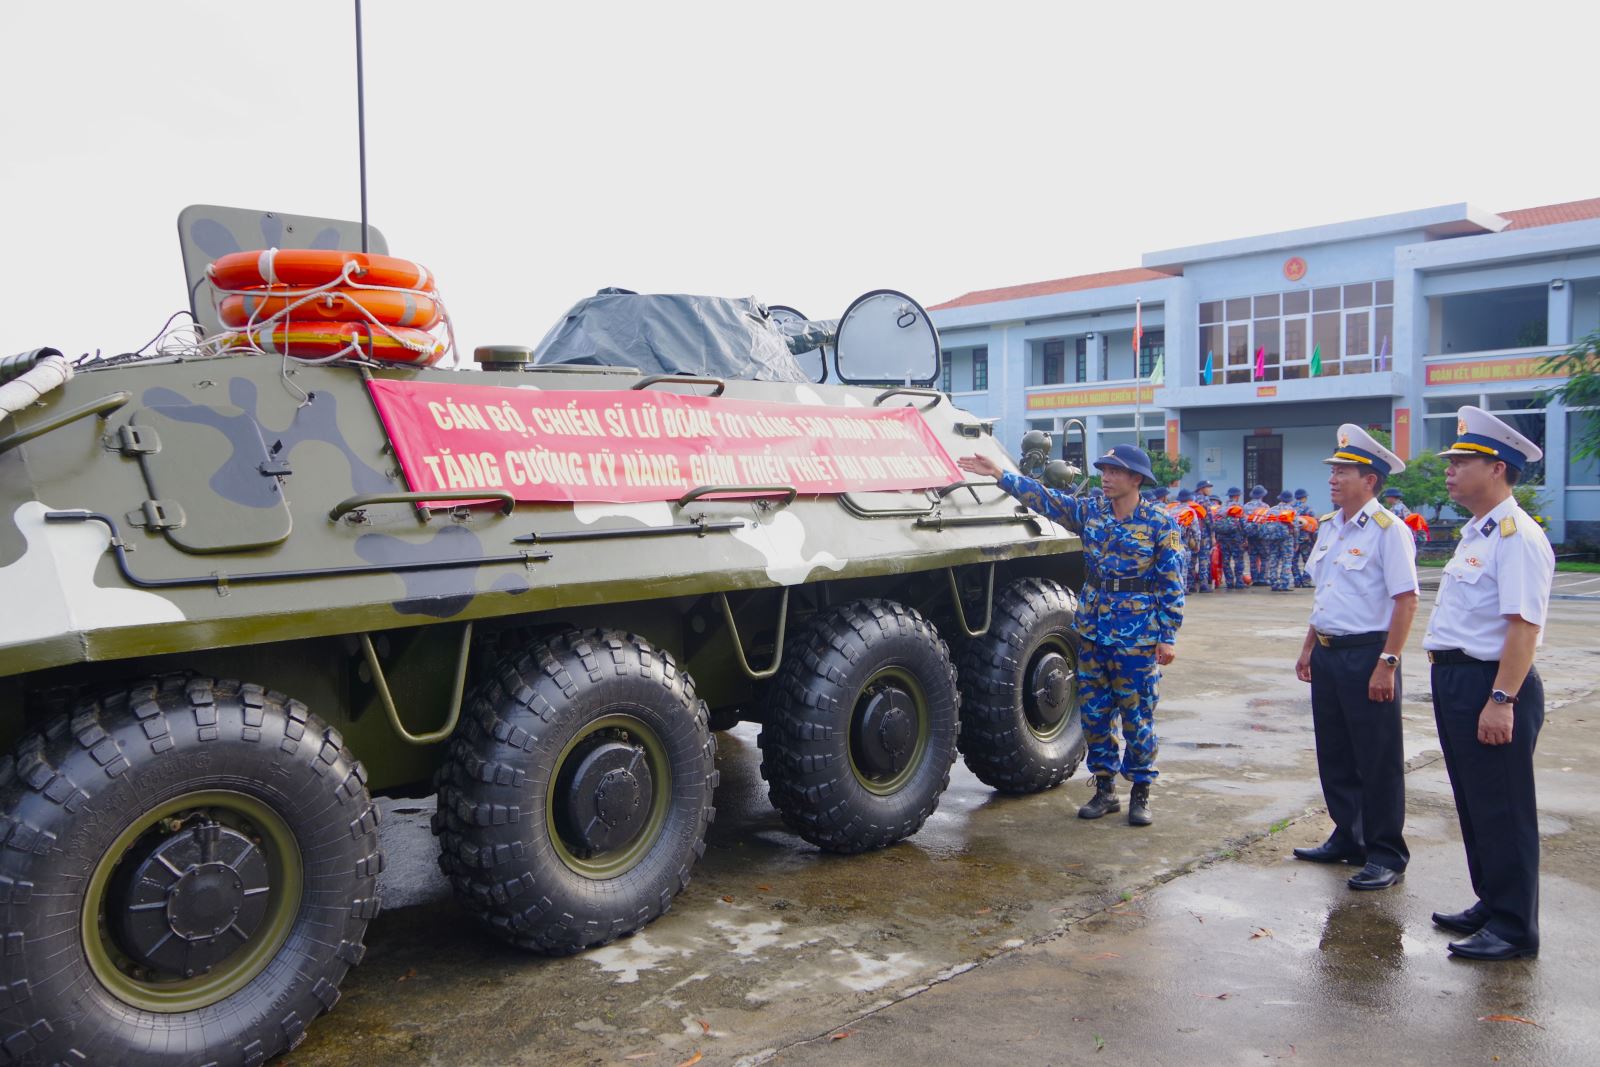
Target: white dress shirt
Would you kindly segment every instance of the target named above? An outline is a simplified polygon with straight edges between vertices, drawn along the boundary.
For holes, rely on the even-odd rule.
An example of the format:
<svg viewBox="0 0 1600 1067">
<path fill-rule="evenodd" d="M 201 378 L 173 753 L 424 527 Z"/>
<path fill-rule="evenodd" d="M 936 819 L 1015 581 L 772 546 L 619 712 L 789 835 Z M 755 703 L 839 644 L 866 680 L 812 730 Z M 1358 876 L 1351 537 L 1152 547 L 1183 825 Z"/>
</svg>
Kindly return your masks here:
<svg viewBox="0 0 1600 1067">
<path fill-rule="evenodd" d="M 1330 635 L 1348 635 L 1388 630 L 1396 596 L 1418 591 L 1414 541 L 1408 528 L 1373 498 L 1347 522 L 1341 509 L 1322 522 L 1306 566 L 1316 585 L 1310 623 L 1318 632 Z"/>
<path fill-rule="evenodd" d="M 1425 632 L 1424 647 L 1429 650 L 1458 649 L 1479 660 L 1497 661 L 1501 658 L 1509 625 L 1506 616 L 1516 615 L 1541 628 L 1536 644 L 1541 645 L 1555 563 L 1553 551 L 1543 530 L 1510 496 L 1484 516 L 1478 516 L 1461 529 L 1461 537 L 1450 563 L 1445 567 L 1440 589 Z"/>
</svg>

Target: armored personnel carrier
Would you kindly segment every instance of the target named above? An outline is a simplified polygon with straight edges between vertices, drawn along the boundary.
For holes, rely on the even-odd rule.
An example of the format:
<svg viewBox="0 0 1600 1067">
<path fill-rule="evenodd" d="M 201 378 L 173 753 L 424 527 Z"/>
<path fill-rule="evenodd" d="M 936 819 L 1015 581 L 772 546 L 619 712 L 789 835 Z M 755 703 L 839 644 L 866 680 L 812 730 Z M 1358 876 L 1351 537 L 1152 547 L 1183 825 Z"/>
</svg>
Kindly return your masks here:
<svg viewBox="0 0 1600 1067">
<path fill-rule="evenodd" d="M 508 941 L 548 955 L 579 952 L 645 926 L 687 885 L 715 810 L 714 728 L 756 721 L 771 800 L 800 839 L 839 854 L 885 847 L 916 833 L 937 805 L 958 751 L 982 781 L 1011 794 L 1048 789 L 1070 775 L 1081 757 L 1070 624 L 1082 562 L 1079 541 L 984 482 L 965 482 L 951 458 L 974 451 L 1005 459 L 987 426 L 935 390 L 938 336 L 919 305 L 897 292 L 868 293 L 834 323 L 742 302 L 605 292 L 578 305 L 537 349 L 488 347 L 472 371 L 378 358 L 376 345 L 314 359 L 210 343 L 247 312 L 213 299 L 214 261 L 269 240 L 282 250 L 354 248 L 349 223 L 198 207 L 179 220 L 200 342 L 74 364 L 43 348 L 0 363 L 0 525 L 0 1059 L 90 1064 L 254 1064 L 295 1045 L 361 957 L 383 863 L 374 796 L 437 793 L 440 860 L 465 912 Z"/>
</svg>

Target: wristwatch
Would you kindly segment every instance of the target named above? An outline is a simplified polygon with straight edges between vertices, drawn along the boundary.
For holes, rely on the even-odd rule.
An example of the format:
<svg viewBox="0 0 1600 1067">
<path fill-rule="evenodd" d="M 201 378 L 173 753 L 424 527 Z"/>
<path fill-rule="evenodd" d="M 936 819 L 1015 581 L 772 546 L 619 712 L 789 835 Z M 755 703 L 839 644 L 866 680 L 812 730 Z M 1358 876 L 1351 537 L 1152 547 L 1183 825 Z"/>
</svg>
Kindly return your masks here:
<svg viewBox="0 0 1600 1067">
<path fill-rule="evenodd" d="M 1496 689 L 1491 693 L 1491 700 L 1496 703 L 1514 706 L 1518 703 L 1517 697 L 1502 690 Z"/>
<path fill-rule="evenodd" d="M 1378 658 L 1383 663 L 1393 668 L 1397 668 L 1401 658 L 1397 654 L 1381 653 Z"/>
</svg>

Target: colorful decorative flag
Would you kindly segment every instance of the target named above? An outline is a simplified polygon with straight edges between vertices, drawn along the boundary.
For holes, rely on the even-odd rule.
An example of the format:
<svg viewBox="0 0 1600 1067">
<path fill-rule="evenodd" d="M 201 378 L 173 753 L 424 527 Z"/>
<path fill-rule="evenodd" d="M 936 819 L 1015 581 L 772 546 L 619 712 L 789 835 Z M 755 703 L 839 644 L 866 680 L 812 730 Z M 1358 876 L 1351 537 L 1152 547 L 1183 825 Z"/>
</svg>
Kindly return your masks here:
<svg viewBox="0 0 1600 1067">
<path fill-rule="evenodd" d="M 1320 345 L 1315 345 L 1310 362 L 1310 372 L 1311 376 L 1315 377 L 1320 375 L 1322 370 L 1322 360 L 1320 352 Z"/>
<path fill-rule="evenodd" d="M 1202 377 L 1203 384 L 1207 385 L 1211 384 L 1213 375 L 1213 353 L 1208 350 L 1207 357 L 1204 365 Z"/>
<path fill-rule="evenodd" d="M 1132 335 L 1132 346 L 1134 357 L 1137 362 L 1140 353 L 1142 338 L 1141 311 L 1142 301 L 1136 300 L 1135 322 Z"/>
<path fill-rule="evenodd" d="M 1265 353 L 1264 346 L 1258 346 L 1256 354 L 1256 359 L 1254 371 L 1254 377 L 1259 380 L 1265 376 Z"/>
<path fill-rule="evenodd" d="M 1389 348 L 1389 339 L 1386 334 L 1382 341 L 1378 362 L 1377 369 L 1381 371 L 1386 368 Z"/>
<path fill-rule="evenodd" d="M 1160 386 L 1164 384 L 1164 354 L 1158 357 L 1151 371 L 1149 381 L 1152 386 Z"/>
</svg>

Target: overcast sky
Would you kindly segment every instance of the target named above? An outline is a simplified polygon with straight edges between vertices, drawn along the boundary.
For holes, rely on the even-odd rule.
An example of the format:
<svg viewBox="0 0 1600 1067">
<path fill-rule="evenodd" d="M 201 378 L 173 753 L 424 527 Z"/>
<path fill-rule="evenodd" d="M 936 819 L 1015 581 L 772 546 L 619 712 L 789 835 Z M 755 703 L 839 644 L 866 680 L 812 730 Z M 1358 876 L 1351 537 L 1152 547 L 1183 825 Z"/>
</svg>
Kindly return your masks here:
<svg viewBox="0 0 1600 1067">
<path fill-rule="evenodd" d="M 1600 5 L 1385 2 L 1205 4 L 879 3 L 536 3 L 366 0 L 365 22 L 370 213 L 394 250 L 435 272 L 463 344 L 533 343 L 572 302 L 602 286 L 756 297 L 833 318 L 862 290 L 898 287 L 929 304 L 975 289 L 1135 265 L 1151 250 L 1456 202 L 1503 210 L 1600 195 L 1593 59 Z M 231 2 L 10 0 L 0 7 L 0 200 L 5 238 L 0 263 L 0 354 L 48 344 L 70 352 L 136 348 L 186 301 L 174 221 L 182 206 L 201 202 L 352 219 L 359 216 L 352 5 L 346 0 Z"/>
</svg>

